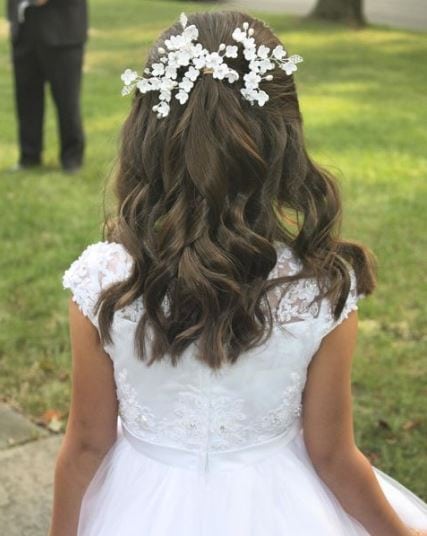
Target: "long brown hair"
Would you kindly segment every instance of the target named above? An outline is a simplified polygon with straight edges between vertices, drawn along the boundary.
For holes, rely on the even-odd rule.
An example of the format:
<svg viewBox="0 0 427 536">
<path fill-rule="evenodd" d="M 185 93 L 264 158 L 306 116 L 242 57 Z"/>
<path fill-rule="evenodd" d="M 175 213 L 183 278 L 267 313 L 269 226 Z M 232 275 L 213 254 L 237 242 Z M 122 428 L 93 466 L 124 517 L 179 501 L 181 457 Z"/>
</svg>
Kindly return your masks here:
<svg viewBox="0 0 427 536">
<path fill-rule="evenodd" d="M 116 214 L 105 217 L 104 238 L 121 243 L 135 261 L 129 278 L 104 290 L 98 302 L 101 338 L 111 343 L 111 325 L 115 311 L 143 296 L 143 313 L 136 327 L 135 342 L 139 358 L 146 360 L 145 336 L 148 324 L 153 331 L 148 365 L 168 355 L 175 366 L 186 347 L 197 340 L 198 358 L 216 370 L 224 361 L 234 363 L 241 353 L 262 342 L 271 334 L 272 316 L 265 296 L 273 286 L 295 279 L 291 277 L 267 279 L 277 260 L 275 241 L 288 245 L 302 262 L 303 270 L 298 277 L 315 277 L 333 304 L 336 318 L 342 310 L 351 285 L 346 262 L 355 269 L 359 293 L 370 294 L 374 288 L 373 257 L 366 247 L 340 239 L 341 202 L 335 179 L 311 160 L 305 148 L 301 115 L 293 77 L 277 68 L 272 81 L 263 81 L 261 86 L 271 98 L 262 108 L 241 98 L 239 81 L 233 85 L 204 74 L 196 81 L 186 104 L 172 103 L 169 116 L 160 120 L 152 110 L 159 95 L 134 93 L 131 110 L 122 128 L 121 145 L 114 187 L 117 204 Z M 255 31 L 256 42 L 272 48 L 282 43 L 263 22 L 238 12 L 193 13 L 188 20 L 199 28 L 199 41 L 207 50 L 216 51 L 221 43 L 231 44 L 232 31 L 247 20 Z M 175 23 L 152 47 L 146 67 L 159 60 L 158 50 L 167 38 L 183 30 Z M 241 53 L 238 58 L 226 61 L 243 77 L 249 68 Z M 289 215 L 295 219 L 296 225 L 289 224 Z"/>
</svg>

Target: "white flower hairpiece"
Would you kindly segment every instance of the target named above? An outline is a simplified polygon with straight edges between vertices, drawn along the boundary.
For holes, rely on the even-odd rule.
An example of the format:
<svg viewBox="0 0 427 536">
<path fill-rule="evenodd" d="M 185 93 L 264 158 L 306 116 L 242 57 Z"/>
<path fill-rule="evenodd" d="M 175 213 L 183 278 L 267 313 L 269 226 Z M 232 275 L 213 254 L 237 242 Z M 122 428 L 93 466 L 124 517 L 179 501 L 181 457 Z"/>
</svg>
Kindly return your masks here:
<svg viewBox="0 0 427 536">
<path fill-rule="evenodd" d="M 226 45 L 222 43 L 217 51 L 210 52 L 197 42 L 199 31 L 195 25 L 187 26 L 188 22 L 187 16 L 182 12 L 180 20 L 184 31 L 165 40 L 165 46 L 158 49 L 160 56 L 159 62 L 152 64 L 151 68 L 146 68 L 142 77 L 135 70 L 127 69 L 120 75 L 123 82 L 122 95 L 129 95 L 135 87 L 143 94 L 153 91 L 159 91 L 159 102 L 153 108 L 159 118 L 165 117 L 169 114 L 173 91 L 177 90 L 175 97 L 181 105 L 187 102 L 190 92 L 201 73 L 212 74 L 213 78 L 227 81 L 232 84 L 240 78 L 238 72 L 227 65 L 224 58 L 238 58 L 239 44 L 243 46 L 243 56 L 249 63 L 249 72 L 243 76 L 243 86 L 240 91 L 243 97 L 252 104 L 263 106 L 269 99 L 269 95 L 258 87 L 262 80 L 272 81 L 273 74 L 266 74 L 279 66 L 288 76 L 297 70 L 297 64 L 304 60 L 299 54 L 287 57 L 287 53 L 280 44 L 272 50 L 264 45 L 257 46 L 254 37 L 254 30 L 246 21 L 241 28 L 236 28 L 232 34 L 232 38 L 238 45 Z M 178 81 L 178 70 L 186 67 L 185 75 Z"/>
</svg>

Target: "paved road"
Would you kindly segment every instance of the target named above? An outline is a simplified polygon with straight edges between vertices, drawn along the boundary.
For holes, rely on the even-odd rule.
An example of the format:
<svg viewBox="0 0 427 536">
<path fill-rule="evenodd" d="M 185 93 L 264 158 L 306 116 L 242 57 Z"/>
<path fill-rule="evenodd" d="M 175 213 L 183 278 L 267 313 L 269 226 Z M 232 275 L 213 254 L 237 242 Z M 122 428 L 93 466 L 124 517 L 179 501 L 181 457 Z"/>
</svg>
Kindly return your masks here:
<svg viewBox="0 0 427 536">
<path fill-rule="evenodd" d="M 365 12 L 369 22 L 387 25 L 393 27 L 417 30 L 423 30 L 427 31 L 427 0 L 365 0 Z M 238 6 L 242 9 L 253 10 L 275 11 L 303 15 L 307 14 L 315 4 L 315 0 L 233 0 L 228 4 Z"/>
</svg>

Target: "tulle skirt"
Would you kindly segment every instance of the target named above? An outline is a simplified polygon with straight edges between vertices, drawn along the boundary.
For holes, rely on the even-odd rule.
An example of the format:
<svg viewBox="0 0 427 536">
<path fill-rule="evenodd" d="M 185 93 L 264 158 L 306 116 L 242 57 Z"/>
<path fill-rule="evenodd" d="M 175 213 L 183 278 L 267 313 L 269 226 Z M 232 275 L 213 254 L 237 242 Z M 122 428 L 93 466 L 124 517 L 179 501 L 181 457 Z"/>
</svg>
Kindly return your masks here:
<svg viewBox="0 0 427 536">
<path fill-rule="evenodd" d="M 316 473 L 306 450 L 300 427 L 286 438 L 248 450 L 243 449 L 208 460 L 195 457 L 194 453 L 148 444 L 133 436 L 121 424 L 119 419 L 118 438 L 103 460 L 85 493 L 82 503 L 79 522 L 78 536 L 354 536 L 370 536 L 359 522 L 344 511 L 337 499 Z M 427 504 L 398 482 L 373 466 L 376 476 L 387 498 L 404 523 L 417 529 L 427 529 Z"/>
</svg>

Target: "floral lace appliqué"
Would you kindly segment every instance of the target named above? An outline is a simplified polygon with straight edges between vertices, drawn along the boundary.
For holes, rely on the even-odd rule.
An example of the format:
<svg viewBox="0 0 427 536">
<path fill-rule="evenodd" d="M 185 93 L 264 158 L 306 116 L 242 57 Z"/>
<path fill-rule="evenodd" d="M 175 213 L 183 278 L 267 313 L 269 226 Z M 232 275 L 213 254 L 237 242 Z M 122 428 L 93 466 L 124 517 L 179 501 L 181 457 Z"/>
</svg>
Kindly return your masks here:
<svg viewBox="0 0 427 536">
<path fill-rule="evenodd" d="M 99 242 L 89 246 L 63 275 L 63 286 L 72 290 L 74 300 L 83 312 L 97 326 L 97 317 L 93 310 L 101 290 L 116 282 L 126 279 L 129 275 L 133 265 L 133 259 L 121 244 L 113 242 Z M 288 325 L 316 319 L 321 315 L 319 335 L 323 336 L 346 318 L 351 311 L 357 308 L 357 301 L 362 295 L 357 295 L 357 286 L 354 271 L 350 269 L 351 281 L 350 293 L 340 318 L 335 322 L 328 300 L 320 300 L 318 282 L 313 278 L 302 278 L 290 283 L 276 285 L 268 293 L 268 301 L 273 314 L 274 328 L 288 333 Z M 272 279 L 278 277 L 296 275 L 302 270 L 302 263 L 287 245 L 277 243 L 277 263 L 267 278 Z M 116 312 L 116 318 L 130 321 L 137 324 L 143 312 L 143 299 L 141 297 Z M 170 308 L 166 297 L 164 302 L 165 312 Z M 310 329 L 310 322 L 306 322 L 302 325 Z"/>
<path fill-rule="evenodd" d="M 221 395 L 211 395 L 193 386 L 189 386 L 176 396 L 168 416 L 156 418 L 154 410 L 146 405 L 140 405 L 137 391 L 131 383 L 127 369 L 123 368 L 116 375 L 117 392 L 119 401 L 119 414 L 130 431 L 142 439 L 158 444 L 168 444 L 182 448 L 193 449 L 227 450 L 265 441 L 285 432 L 301 414 L 301 396 L 305 381 L 305 375 L 294 371 L 290 376 L 291 382 L 284 390 L 279 404 L 264 414 L 252 416 L 245 413 L 245 400 L 237 396 Z"/>
<path fill-rule="evenodd" d="M 299 372 L 290 373 L 291 383 L 284 391 L 279 406 L 269 411 L 266 415 L 262 417 L 258 427 L 263 430 L 265 434 L 270 434 L 273 432 L 276 434 L 281 433 L 283 429 L 286 429 L 291 426 L 295 419 L 301 415 L 302 409 L 301 395 L 306 381 L 306 376 Z"/>
<path fill-rule="evenodd" d="M 317 298 L 319 295 L 319 288 L 316 280 L 311 278 L 302 278 L 290 283 L 284 283 L 276 286 L 271 289 L 268 294 L 268 298 L 275 322 L 275 327 L 286 329 L 286 324 L 298 322 L 305 320 L 316 318 L 319 313 L 319 302 Z M 285 246 L 279 253 L 277 263 L 269 275 L 269 279 L 274 279 L 278 277 L 297 275 L 302 269 L 302 264 L 294 255 L 290 248 Z"/>
<path fill-rule="evenodd" d="M 271 290 L 268 297 L 273 314 L 276 327 L 283 327 L 287 324 L 317 317 L 319 310 L 319 303 L 316 299 L 319 293 L 319 289 L 316 280 L 304 278 L 286 285 L 278 285 Z M 269 275 L 269 279 L 275 278 L 285 275 L 296 275 L 302 268 L 302 264 L 294 255 L 292 251 L 287 247 L 282 246 L 279 250 L 277 263 Z M 131 304 L 116 312 L 117 316 L 137 323 L 143 311 L 143 301 L 141 297 Z M 166 312 L 168 308 L 168 300 L 165 298 L 164 306 Z"/>
<path fill-rule="evenodd" d="M 94 307 L 100 294 L 101 290 L 111 285 L 128 277 L 130 272 L 133 261 L 121 244 L 106 242 L 99 242 L 90 245 L 83 251 L 79 258 L 73 262 L 63 275 L 63 287 L 71 289 L 73 295 L 73 299 L 78 305 L 81 311 L 93 321 L 97 325 L 97 319 L 94 311 Z"/>
</svg>

